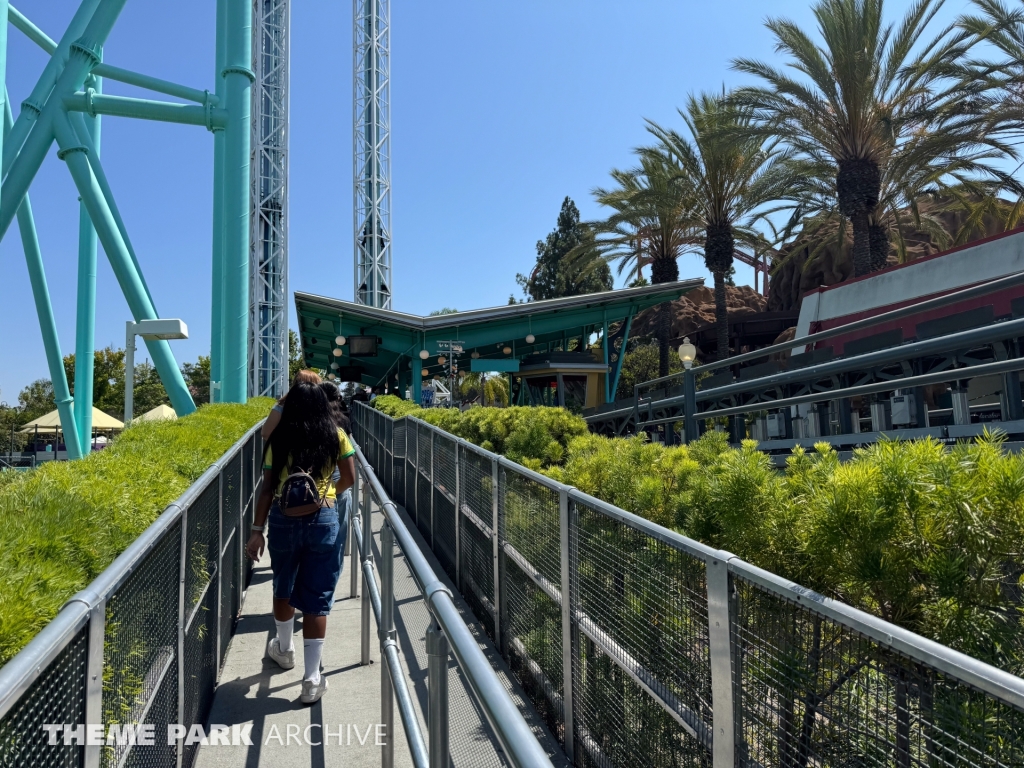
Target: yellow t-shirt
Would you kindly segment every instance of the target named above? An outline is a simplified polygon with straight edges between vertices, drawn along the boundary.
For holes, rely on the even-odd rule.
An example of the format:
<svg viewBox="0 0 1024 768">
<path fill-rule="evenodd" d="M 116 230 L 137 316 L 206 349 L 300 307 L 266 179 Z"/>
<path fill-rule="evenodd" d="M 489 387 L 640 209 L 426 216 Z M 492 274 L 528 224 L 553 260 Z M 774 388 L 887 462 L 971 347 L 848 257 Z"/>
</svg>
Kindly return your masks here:
<svg viewBox="0 0 1024 768">
<path fill-rule="evenodd" d="M 337 481 L 335 464 L 342 459 L 354 455 L 355 451 L 347 436 L 343 430 L 338 429 L 339 445 L 339 454 L 336 460 L 322 470 L 322 476 L 318 483 L 318 493 L 323 496 L 326 487 L 326 499 L 336 499 L 336 490 L 335 485 Z M 291 455 L 281 472 L 275 494 L 279 494 L 285 481 L 290 473 Z M 264 470 L 271 470 L 273 461 L 272 446 L 268 445 L 265 457 Z"/>
</svg>

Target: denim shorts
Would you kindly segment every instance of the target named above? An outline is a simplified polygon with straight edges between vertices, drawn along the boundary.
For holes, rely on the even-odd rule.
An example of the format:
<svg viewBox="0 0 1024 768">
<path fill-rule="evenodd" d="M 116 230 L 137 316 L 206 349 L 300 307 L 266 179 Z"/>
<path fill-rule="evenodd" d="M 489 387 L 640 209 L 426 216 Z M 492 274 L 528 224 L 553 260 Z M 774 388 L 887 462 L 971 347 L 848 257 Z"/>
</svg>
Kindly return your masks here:
<svg viewBox="0 0 1024 768">
<path fill-rule="evenodd" d="M 341 575 L 344 549 L 347 537 L 348 521 L 352 493 L 346 490 L 337 500 L 334 507 L 325 507 L 314 513 L 303 517 L 286 517 L 275 502 L 270 511 L 267 546 L 270 556 L 273 575 L 273 594 L 275 598 L 288 599 L 291 606 L 307 615 L 328 615 L 333 605 L 335 588 Z"/>
</svg>

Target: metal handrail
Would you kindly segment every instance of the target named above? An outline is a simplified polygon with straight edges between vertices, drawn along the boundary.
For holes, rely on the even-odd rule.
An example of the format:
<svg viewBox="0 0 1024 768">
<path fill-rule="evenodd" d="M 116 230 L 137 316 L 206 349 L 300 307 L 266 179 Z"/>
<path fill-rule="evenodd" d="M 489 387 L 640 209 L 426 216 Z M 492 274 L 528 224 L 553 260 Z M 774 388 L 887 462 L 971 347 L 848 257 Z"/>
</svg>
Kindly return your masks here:
<svg viewBox="0 0 1024 768">
<path fill-rule="evenodd" d="M 913 304 L 839 326 L 720 360 L 709 362 L 689 369 L 694 374 L 755 360 L 827 339 L 872 327 L 926 311 L 950 305 L 968 299 L 1024 284 L 1024 272 L 1019 272 L 1011 275 L 996 279 L 949 294 Z M 673 381 L 680 381 L 686 372 L 680 372 L 636 384 L 634 394 L 638 388 Z"/>
<path fill-rule="evenodd" d="M 661 690 L 661 682 L 615 641 L 614 633 L 594 622 L 575 602 L 576 597 L 564 600 L 566 584 L 571 591 L 572 576 L 565 572 L 569 562 L 563 559 L 562 585 L 554 584 L 495 530 L 490 531 L 510 567 L 520 569 L 553 602 L 563 606 L 563 618 L 590 639 L 657 704 L 713 752 L 715 768 L 734 765 L 739 724 L 733 721 L 738 682 L 734 668 L 736 649 L 729 628 L 737 619 L 733 589 L 742 581 L 833 622 L 856 636 L 863 637 L 916 663 L 922 664 L 1018 710 L 1024 710 L 1024 680 L 1004 671 L 848 605 L 823 596 L 755 566 L 581 492 L 410 416 L 405 418 L 407 436 L 422 430 L 438 435 L 456 445 L 456 452 L 469 451 L 507 472 L 513 472 L 559 494 L 569 504 L 580 504 L 703 562 L 706 569 L 709 651 L 714 737 L 710 737 L 710 723 L 703 722 Z M 385 459 L 395 446 L 386 446 L 380 423 L 391 423 L 390 435 L 394 436 L 396 420 L 368 407 L 356 409 L 356 426 L 383 449 Z M 573 729 L 572 701 L 558 698 L 557 707 L 565 707 L 566 743 L 587 750 L 599 765 L 602 761 L 599 745 L 580 723 Z M 539 668 L 535 673 L 527 656 L 526 667 L 546 691 L 552 685 Z M 497 623 L 500 586 L 496 580 L 493 609 Z M 418 458 L 410 470 L 429 480 Z M 476 514 L 466 517 L 479 528 Z M 495 509 L 499 503 L 495 485 Z"/>
<path fill-rule="evenodd" d="M 497 737 L 506 756 L 515 768 L 552 767 L 551 762 L 464 621 L 449 591 L 431 566 L 357 443 L 353 440 L 360 479 L 370 491 L 362 494 L 362 510 L 358 506 L 352 517 L 355 540 L 363 554 L 362 581 L 365 593 L 372 598 L 363 602 L 363 616 L 372 610 L 378 622 L 381 655 L 396 696 L 415 765 L 419 768 L 446 768 L 450 764 L 446 748 L 437 749 L 438 741 L 447 741 L 447 695 L 441 697 L 428 713 L 428 729 L 430 733 L 429 758 L 424 754 L 422 737 L 398 654 L 392 626 L 381 625 L 383 609 L 394 600 L 394 583 L 384 583 L 385 564 L 393 556 L 389 539 L 398 545 L 436 625 L 462 671 L 471 691 Z M 376 499 L 385 520 L 382 542 L 381 585 L 377 587 L 369 551 L 369 526 L 359 522 L 359 512 L 367 522 L 370 496 Z M 443 673 L 446 679 L 447 663 L 441 661 L 447 653 L 443 655 L 429 654 L 429 680 L 434 683 Z M 390 703 L 382 699 L 382 717 L 388 735 L 394 732 L 393 716 L 389 719 Z M 369 623 L 363 620 L 364 647 L 368 641 Z M 433 705 L 436 697 L 436 682 L 429 694 Z M 385 757 L 384 767 L 390 768 L 391 764 Z M 428 646 L 432 640 L 428 629 Z M 446 692 L 446 681 L 440 687 Z"/>
</svg>

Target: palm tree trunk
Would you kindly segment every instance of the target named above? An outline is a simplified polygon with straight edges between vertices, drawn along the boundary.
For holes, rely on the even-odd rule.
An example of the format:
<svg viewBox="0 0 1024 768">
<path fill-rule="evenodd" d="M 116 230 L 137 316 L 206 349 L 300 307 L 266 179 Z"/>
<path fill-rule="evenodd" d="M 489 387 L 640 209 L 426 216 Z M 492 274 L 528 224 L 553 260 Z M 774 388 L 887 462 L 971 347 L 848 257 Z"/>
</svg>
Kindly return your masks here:
<svg viewBox="0 0 1024 768">
<path fill-rule="evenodd" d="M 669 372 L 669 341 L 671 337 L 673 314 L 673 302 L 665 302 L 659 307 L 658 330 L 659 352 L 659 377 L 667 376 Z M 654 258 L 651 264 L 652 283 L 657 284 L 678 281 L 678 265 L 674 257 Z"/>
<path fill-rule="evenodd" d="M 854 276 L 859 277 L 872 273 L 872 268 L 869 226 L 869 219 L 867 211 L 860 211 L 850 216 L 853 230 L 853 252 Z"/>
<path fill-rule="evenodd" d="M 717 355 L 720 360 L 730 357 L 726 288 L 726 274 L 722 272 L 714 272 L 714 282 L 715 311 L 716 325 L 716 333 L 718 350 Z"/>
<path fill-rule="evenodd" d="M 870 223 L 869 228 L 870 262 L 870 271 L 874 272 L 886 268 L 890 247 L 888 228 L 880 224 Z"/>
</svg>

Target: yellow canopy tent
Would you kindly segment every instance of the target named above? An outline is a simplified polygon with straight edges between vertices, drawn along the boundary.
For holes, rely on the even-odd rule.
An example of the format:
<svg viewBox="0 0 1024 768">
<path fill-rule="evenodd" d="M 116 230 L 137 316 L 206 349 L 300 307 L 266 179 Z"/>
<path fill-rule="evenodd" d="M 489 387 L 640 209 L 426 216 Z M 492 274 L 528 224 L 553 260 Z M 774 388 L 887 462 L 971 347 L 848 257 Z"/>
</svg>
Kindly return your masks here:
<svg viewBox="0 0 1024 768">
<path fill-rule="evenodd" d="M 165 404 L 161 404 L 140 416 L 136 417 L 133 421 L 150 421 L 173 420 L 177 418 L 176 412 L 169 406 Z"/>
<path fill-rule="evenodd" d="M 29 422 L 21 428 L 20 433 L 35 433 L 38 427 L 38 433 L 56 433 L 61 426 L 59 412 L 56 410 Z M 124 428 L 124 423 L 93 407 L 93 431 L 118 431 Z"/>
</svg>

